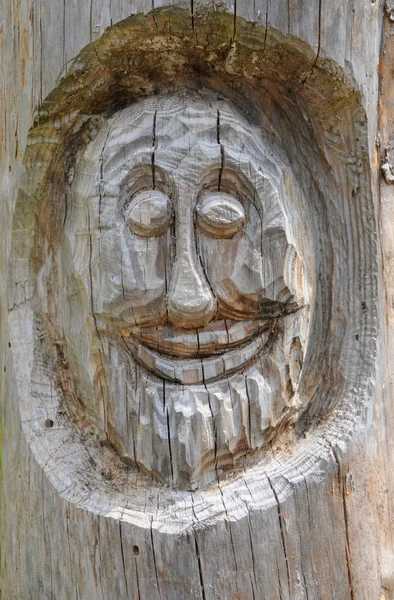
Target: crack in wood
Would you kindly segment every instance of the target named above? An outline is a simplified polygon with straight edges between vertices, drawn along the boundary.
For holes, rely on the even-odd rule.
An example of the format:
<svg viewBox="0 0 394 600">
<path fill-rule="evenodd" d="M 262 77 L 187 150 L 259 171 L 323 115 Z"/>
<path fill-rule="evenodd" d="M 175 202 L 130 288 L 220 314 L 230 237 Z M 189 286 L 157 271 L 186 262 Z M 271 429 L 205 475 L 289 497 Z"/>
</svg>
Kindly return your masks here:
<svg viewBox="0 0 394 600">
<path fill-rule="evenodd" d="M 248 402 L 248 433 L 249 439 L 248 441 L 251 448 L 253 447 L 252 438 L 252 428 L 251 407 L 251 400 L 248 387 L 248 381 L 246 375 L 245 377 L 245 389 L 246 395 Z"/>
<path fill-rule="evenodd" d="M 65 513 L 66 533 L 67 541 L 68 557 L 70 573 L 71 573 L 71 578 L 73 582 L 73 588 L 75 592 L 75 600 L 79 600 L 79 596 L 78 587 L 76 584 L 76 578 L 74 562 L 74 556 L 71 550 L 71 541 L 70 522 L 69 524 L 70 518 L 70 506 L 66 504 Z"/>
<path fill-rule="evenodd" d="M 153 517 L 151 517 L 150 524 L 150 535 L 152 550 L 153 557 L 153 561 L 155 573 L 157 587 L 160 599 L 161 600 L 162 599 L 162 595 L 161 591 L 160 582 L 157 565 L 156 555 L 155 546 L 154 548 L 153 527 Z"/>
<path fill-rule="evenodd" d="M 97 565 L 98 577 L 99 584 L 101 593 L 101 600 L 106 600 L 104 593 L 104 586 L 102 577 L 103 573 L 101 566 L 103 564 L 102 547 L 101 541 L 100 524 L 100 520 L 96 520 L 96 529 L 97 539 L 96 537 L 97 542 L 94 554 L 94 558 L 96 555 L 96 549 L 98 549 L 99 559 L 99 564 Z"/>
<path fill-rule="evenodd" d="M 134 559 L 136 575 L 136 579 L 137 595 L 138 600 L 141 600 L 140 585 L 139 578 L 139 574 L 137 561 L 138 561 L 137 557 L 135 555 Z"/>
<path fill-rule="evenodd" d="M 290 0 L 287 0 L 287 34 L 290 35 L 291 26 L 290 11 Z"/>
<path fill-rule="evenodd" d="M 335 447 L 331 444 L 330 445 L 335 460 L 337 471 L 338 487 L 342 502 L 345 531 L 345 552 L 350 596 L 351 600 L 355 600 L 352 570 L 351 569 L 351 548 L 349 530 L 349 522 L 346 498 L 346 489 L 344 477 L 342 473 L 342 466 Z"/>
<path fill-rule="evenodd" d="M 95 0 L 90 0 L 90 4 L 89 21 L 90 40 L 91 43 L 93 40 L 93 1 Z"/>
<path fill-rule="evenodd" d="M 63 20 L 62 39 L 62 65 L 61 73 L 65 68 L 67 74 L 66 53 L 66 0 L 63 0 L 63 11 L 62 16 Z"/>
<path fill-rule="evenodd" d="M 252 530 L 250 514 L 250 509 L 248 509 L 248 526 L 249 538 L 250 548 L 252 560 L 252 566 L 253 572 L 254 584 L 252 588 L 253 592 L 253 598 L 255 598 L 254 586 L 256 586 L 256 590 L 258 588 L 256 572 L 256 565 L 254 549 L 253 547 Z"/>
<path fill-rule="evenodd" d="M 126 568 L 126 564 L 124 552 L 123 541 L 122 527 L 122 523 L 123 522 L 119 521 L 119 529 L 120 549 L 121 553 L 122 565 L 124 580 L 126 594 L 126 598 L 129 598 L 128 585 L 127 581 Z"/>
<path fill-rule="evenodd" d="M 107 429 L 107 409 L 105 401 L 105 392 L 103 388 L 101 379 L 104 375 L 105 372 L 103 359 L 104 351 L 104 346 L 98 326 L 97 319 L 94 309 L 94 298 L 93 275 L 92 270 L 93 248 L 92 238 L 91 221 L 89 206 L 88 204 L 87 209 L 89 241 L 89 263 L 88 261 L 89 268 L 90 290 L 90 299 L 92 315 L 96 335 L 101 347 L 98 351 L 101 367 L 101 371 L 98 378 L 100 388 L 104 423 L 104 432 L 108 438 Z"/>
<path fill-rule="evenodd" d="M 282 580 L 278 562 L 278 560 L 276 557 L 277 575 L 279 587 L 279 600 L 283 600 L 282 587 Z"/>
<path fill-rule="evenodd" d="M 101 231 L 101 218 L 102 200 L 105 180 L 104 175 L 104 154 L 105 150 L 111 131 L 111 126 L 108 131 L 99 156 L 99 170 L 100 174 L 99 189 L 99 195 L 98 218 L 98 227 Z"/>
<path fill-rule="evenodd" d="M 285 527 L 284 518 L 282 513 L 281 506 L 278 495 L 269 476 L 266 473 L 267 480 L 274 496 L 276 502 L 280 532 L 282 546 L 286 567 L 289 597 L 291 597 L 291 583 L 288 557 L 286 549 L 285 534 Z"/>
<path fill-rule="evenodd" d="M 167 409 L 166 413 L 167 433 L 168 438 L 169 454 L 170 465 L 171 477 L 171 481 L 174 482 L 173 458 L 172 455 L 171 442 L 170 421 L 169 411 Z"/>
<path fill-rule="evenodd" d="M 267 42 L 268 28 L 269 13 L 269 9 L 270 1 L 272 0 L 267 0 L 265 15 L 265 29 L 264 34 L 263 53 L 266 49 Z"/>
<path fill-rule="evenodd" d="M 205 588 L 204 583 L 202 566 L 199 548 L 198 541 L 197 531 L 193 526 L 193 530 L 195 545 L 195 549 L 197 558 L 198 566 L 199 577 L 202 600 L 207 600 L 205 592 Z"/>
<path fill-rule="evenodd" d="M 156 133 L 157 113 L 157 109 L 154 113 L 153 117 L 152 138 L 152 147 L 153 149 L 151 158 L 152 174 L 152 183 L 153 189 L 156 189 L 156 167 L 155 162 L 156 140 Z"/>
<path fill-rule="evenodd" d="M 309 74 L 303 79 L 301 83 L 304 85 L 313 74 L 314 71 L 317 65 L 321 50 L 322 25 L 322 1 L 324 0 L 319 0 L 318 26 L 318 45 L 315 58 Z"/>
</svg>

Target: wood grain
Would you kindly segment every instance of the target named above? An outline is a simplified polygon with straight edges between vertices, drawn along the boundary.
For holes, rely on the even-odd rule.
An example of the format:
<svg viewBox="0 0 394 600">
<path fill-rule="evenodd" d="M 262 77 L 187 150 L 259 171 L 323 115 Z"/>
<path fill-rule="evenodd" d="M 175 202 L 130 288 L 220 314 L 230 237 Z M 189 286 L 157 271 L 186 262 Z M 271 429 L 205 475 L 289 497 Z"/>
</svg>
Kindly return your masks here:
<svg viewBox="0 0 394 600">
<path fill-rule="evenodd" d="M 387 388 L 387 345 L 381 333 L 386 313 L 383 298 L 376 307 L 377 284 L 382 281 L 376 246 L 376 156 L 374 146 L 376 130 L 377 76 L 382 12 L 380 3 L 349 6 L 320 3 L 304 19 L 302 3 L 264 3 L 261 8 L 244 4 L 207 14 L 199 3 L 184 12 L 172 8 L 116 25 L 130 7 L 94 3 L 91 14 L 100 16 L 100 29 L 69 3 L 60 6 L 50 28 L 50 6 L 26 1 L 10 8 L 0 40 L 6 56 L 14 56 L 15 78 L 3 63 L 7 90 L 2 90 L 6 147 L 1 157 L 3 226 L 2 274 L 11 256 L 9 287 L 10 322 L 6 330 L 3 294 L 3 365 L 7 367 L 7 390 L 4 415 L 6 457 L 4 463 L 5 499 L 3 571 L 3 598 L 215 598 L 388 598 L 392 584 L 392 542 L 382 523 L 389 523 L 392 451 L 389 437 L 391 410 Z M 147 474 L 117 460 L 119 449 L 105 443 L 126 420 L 105 403 L 103 349 L 98 336 L 73 347 L 64 343 L 65 335 L 36 317 L 53 314 L 76 330 L 92 331 L 91 299 L 70 275 L 67 236 L 61 236 L 63 221 L 72 240 L 72 222 L 81 229 L 78 268 L 86 275 L 96 251 L 94 212 L 81 220 L 71 195 L 80 173 L 71 167 L 123 106 L 153 93 L 192 94 L 204 85 L 226 99 L 261 132 L 283 174 L 287 238 L 309 269 L 313 328 L 304 362 L 305 379 L 299 391 L 307 403 L 289 430 L 277 431 L 274 446 L 204 489 L 208 482 L 200 478 L 201 491 L 180 491 L 158 484 Z M 21 161 L 34 107 L 57 85 L 41 110 L 30 136 L 22 177 Z M 115 27 L 82 54 L 74 65 L 67 62 L 112 21 Z M 142 436 L 144 456 L 166 456 L 152 451 L 154 440 Z M 293 343 L 292 377 L 297 378 L 298 344 Z M 275 28 L 277 32 L 242 22 L 242 16 Z M 129 377 L 124 361 L 114 386 Z M 150 12 L 151 2 L 131 7 L 129 11 Z M 214 239 L 201 243 L 208 260 Z M 374 342 L 381 358 L 374 373 Z M 170 414 L 170 430 L 180 431 Z M 195 37 L 210 42 L 200 49 Z M 66 282 L 67 301 L 59 294 Z M 298 272 L 293 255 L 290 273 Z M 132 52 L 133 66 L 123 66 Z M 26 27 L 25 36 L 18 36 L 18 28 Z M 112 361 L 119 351 L 113 343 Z M 68 75 L 58 87 L 59 75 Z M 94 401 L 80 404 L 80 397 Z M 15 213 L 16 188 L 20 185 Z M 14 220 L 11 246 L 11 216 Z"/>
</svg>

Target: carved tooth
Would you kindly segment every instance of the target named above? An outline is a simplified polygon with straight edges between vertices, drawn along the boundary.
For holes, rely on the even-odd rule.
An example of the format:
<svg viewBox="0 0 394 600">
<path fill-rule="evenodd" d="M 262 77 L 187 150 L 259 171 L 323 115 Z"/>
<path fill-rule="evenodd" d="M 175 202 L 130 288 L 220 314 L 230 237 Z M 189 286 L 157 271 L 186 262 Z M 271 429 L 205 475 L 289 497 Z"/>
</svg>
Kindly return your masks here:
<svg viewBox="0 0 394 600">
<path fill-rule="evenodd" d="M 229 375 L 238 369 L 244 366 L 255 357 L 256 361 L 259 353 L 267 342 L 270 334 L 267 330 L 242 347 L 229 350 L 221 355 L 188 360 L 183 361 L 157 352 L 141 344 L 137 344 L 131 340 L 128 343 L 130 349 L 134 352 L 140 362 L 146 366 L 150 371 L 158 376 L 187 385 L 199 384 L 217 379 L 223 375 Z"/>
<path fill-rule="evenodd" d="M 236 322 L 229 320 L 214 320 L 207 326 L 196 331 L 189 331 L 169 326 L 145 327 L 134 327 L 124 330 L 124 335 L 128 338 L 134 339 L 147 345 L 154 350 L 180 358 L 194 358 L 198 356 L 209 356 L 227 351 L 233 347 L 249 340 L 263 327 L 267 328 L 267 324 L 254 320 Z"/>
</svg>

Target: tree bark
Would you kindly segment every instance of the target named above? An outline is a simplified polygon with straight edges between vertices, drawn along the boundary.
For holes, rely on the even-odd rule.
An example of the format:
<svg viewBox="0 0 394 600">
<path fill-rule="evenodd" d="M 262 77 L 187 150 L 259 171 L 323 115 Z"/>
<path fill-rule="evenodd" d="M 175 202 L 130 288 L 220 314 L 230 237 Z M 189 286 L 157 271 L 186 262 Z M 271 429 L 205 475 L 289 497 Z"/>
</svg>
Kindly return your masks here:
<svg viewBox="0 0 394 600">
<path fill-rule="evenodd" d="M 3 436 L 2 540 L 2 599 L 184 599 L 314 599 L 387 600 L 394 597 L 393 479 L 394 443 L 391 438 L 394 415 L 390 360 L 393 354 L 393 229 L 391 176 L 394 172 L 391 66 L 394 52 L 390 2 L 360 1 L 242 0 L 234 4 L 205 2 L 153 2 L 146 0 L 94 0 L 90 3 L 52 0 L 22 0 L 1 5 L 0 48 L 3 78 L 0 101 L 1 271 L 1 381 Z M 51 378 L 65 356 L 49 354 L 35 363 L 39 325 L 30 316 L 36 310 L 38 270 L 57 249 L 51 224 L 69 220 L 45 195 L 45 185 L 63 195 L 65 185 L 74 185 L 73 156 L 83 156 L 85 140 L 106 131 L 107 120 L 147 96 L 183 92 L 182 83 L 198 80 L 189 97 L 203 84 L 262 128 L 283 163 L 287 155 L 297 183 L 285 176 L 283 185 L 295 206 L 304 208 L 303 216 L 320 252 L 305 251 L 306 263 L 316 260 L 310 305 L 322 316 L 310 338 L 316 361 L 309 356 L 300 393 L 306 403 L 284 413 L 283 428 L 261 446 L 252 448 L 251 421 L 245 457 L 218 474 L 218 413 L 209 405 L 216 465 L 212 481 L 203 469 L 176 476 L 176 470 L 157 461 L 150 471 L 146 454 L 135 460 L 141 470 L 124 476 L 113 456 L 122 454 L 124 439 L 116 433 L 120 422 L 97 407 L 69 403 L 69 410 L 59 411 L 61 394 Z M 168 407 L 164 439 L 176 440 Z M 87 438 L 87 421 L 98 441 L 85 443 L 86 457 L 78 444 Z M 162 458 L 168 450 L 153 443 L 152 458 Z M 84 308 L 81 303 L 66 323 L 69 330 Z M 180 459 L 174 444 L 168 461 Z M 311 204 L 301 198 L 311 189 Z M 45 164 L 56 164 L 48 175 Z"/>
</svg>

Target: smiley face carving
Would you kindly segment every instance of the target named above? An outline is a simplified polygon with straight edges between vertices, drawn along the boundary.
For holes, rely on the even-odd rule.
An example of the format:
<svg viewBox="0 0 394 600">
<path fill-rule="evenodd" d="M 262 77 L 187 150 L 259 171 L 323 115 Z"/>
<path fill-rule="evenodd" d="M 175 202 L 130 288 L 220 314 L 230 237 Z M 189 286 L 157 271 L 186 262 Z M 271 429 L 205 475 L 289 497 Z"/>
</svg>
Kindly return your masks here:
<svg viewBox="0 0 394 600">
<path fill-rule="evenodd" d="M 113 443 L 124 457 L 174 486 L 193 487 L 203 485 L 250 451 L 262 448 L 274 431 L 299 402 L 297 392 L 308 333 L 308 280 L 305 266 L 297 246 L 296 229 L 286 213 L 289 206 L 283 181 L 284 167 L 269 154 L 259 129 L 248 122 L 228 101 L 189 95 L 182 98 L 161 96 L 145 100 L 112 116 L 87 148 L 77 167 L 71 188 L 72 208 L 66 219 L 64 231 L 76 274 L 86 289 L 102 356 L 102 384 Z"/>
</svg>

